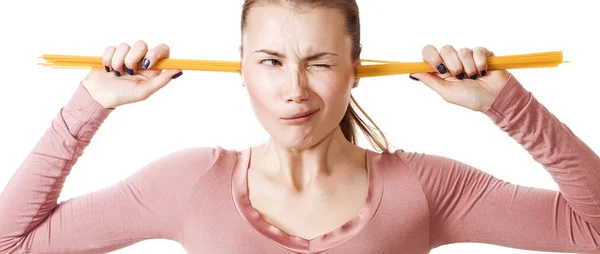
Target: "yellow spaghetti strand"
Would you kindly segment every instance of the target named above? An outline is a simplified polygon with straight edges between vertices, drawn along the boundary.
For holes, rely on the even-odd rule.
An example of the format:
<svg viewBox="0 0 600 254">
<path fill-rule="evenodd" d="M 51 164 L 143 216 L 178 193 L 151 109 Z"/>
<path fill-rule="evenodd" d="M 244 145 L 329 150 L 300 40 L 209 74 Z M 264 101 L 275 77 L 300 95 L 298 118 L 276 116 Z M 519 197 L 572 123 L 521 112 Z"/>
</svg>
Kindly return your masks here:
<svg viewBox="0 0 600 254">
<path fill-rule="evenodd" d="M 507 69 L 538 68 L 552 68 L 568 61 L 563 61 L 563 56 L 562 51 L 551 51 L 547 52 L 501 56 L 488 57 L 488 70 Z M 357 77 L 371 77 L 391 75 L 427 72 L 438 72 L 426 62 L 403 62 L 365 59 L 361 59 L 361 64 L 357 69 Z M 156 65 L 151 68 L 156 70 L 173 69 L 203 71 L 210 71 L 240 73 L 240 63 L 236 61 L 201 60 L 183 59 L 169 59 L 161 59 Z M 45 54 L 39 57 L 47 61 L 39 65 L 55 68 L 67 68 L 78 69 L 82 68 L 97 69 L 104 69 L 101 57 L 93 56 L 62 55 L 52 54 Z M 141 62 L 137 67 L 141 70 Z"/>
</svg>

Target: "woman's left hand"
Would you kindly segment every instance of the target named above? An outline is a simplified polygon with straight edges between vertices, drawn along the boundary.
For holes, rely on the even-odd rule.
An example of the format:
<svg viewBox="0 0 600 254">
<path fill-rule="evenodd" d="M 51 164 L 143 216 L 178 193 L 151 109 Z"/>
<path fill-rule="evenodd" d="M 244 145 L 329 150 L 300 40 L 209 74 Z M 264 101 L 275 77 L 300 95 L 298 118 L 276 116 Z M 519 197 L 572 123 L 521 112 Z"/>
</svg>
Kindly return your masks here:
<svg viewBox="0 0 600 254">
<path fill-rule="evenodd" d="M 419 80 L 436 92 L 446 101 L 450 103 L 468 108 L 475 111 L 482 112 L 490 106 L 505 84 L 510 74 L 507 70 L 488 70 L 487 58 L 494 56 L 494 53 L 483 47 L 478 47 L 471 49 L 467 48 L 463 48 L 457 51 L 451 46 L 447 45 L 441 48 L 440 53 L 433 45 L 427 45 L 422 49 L 423 60 L 428 63 L 439 72 L 433 73 L 421 73 L 411 74 L 410 76 Z"/>
</svg>

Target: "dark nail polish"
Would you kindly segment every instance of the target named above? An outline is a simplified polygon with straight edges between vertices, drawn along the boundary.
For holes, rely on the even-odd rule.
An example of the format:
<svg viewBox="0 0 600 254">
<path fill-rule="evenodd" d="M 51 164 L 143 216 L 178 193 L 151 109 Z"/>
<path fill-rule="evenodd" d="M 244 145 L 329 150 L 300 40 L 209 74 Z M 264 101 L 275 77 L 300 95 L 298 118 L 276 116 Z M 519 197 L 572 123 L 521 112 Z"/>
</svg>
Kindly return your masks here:
<svg viewBox="0 0 600 254">
<path fill-rule="evenodd" d="M 145 58 L 142 63 L 142 67 L 143 69 L 147 69 L 149 66 L 150 62 L 149 60 Z"/>
<path fill-rule="evenodd" d="M 120 72 L 119 71 L 115 71 L 115 75 L 118 77 L 121 76 Z"/>
<path fill-rule="evenodd" d="M 106 72 L 110 72 L 110 68 L 108 66 L 104 66 L 106 71 Z"/>
<path fill-rule="evenodd" d="M 455 77 L 458 78 L 460 80 L 462 80 L 466 75 L 464 72 L 460 74 Z"/>
<path fill-rule="evenodd" d="M 481 72 L 481 76 L 485 76 L 487 73 L 487 71 L 486 70 L 482 70 Z"/>
<path fill-rule="evenodd" d="M 419 81 L 419 79 L 409 75 L 409 78 L 413 79 L 411 80 Z"/>
<path fill-rule="evenodd" d="M 175 79 L 179 77 L 184 73 L 182 72 L 180 72 L 172 76 L 172 79 Z"/>
<path fill-rule="evenodd" d="M 124 67 L 126 71 L 129 75 L 133 75 L 134 74 L 133 70 L 126 67 Z"/>
<path fill-rule="evenodd" d="M 437 67 L 438 72 L 441 74 L 445 74 L 447 71 L 447 70 L 444 64 L 442 63 L 443 64 L 439 64 Z"/>
<path fill-rule="evenodd" d="M 477 74 L 475 74 L 469 77 L 472 79 L 476 79 L 480 76 Z"/>
</svg>

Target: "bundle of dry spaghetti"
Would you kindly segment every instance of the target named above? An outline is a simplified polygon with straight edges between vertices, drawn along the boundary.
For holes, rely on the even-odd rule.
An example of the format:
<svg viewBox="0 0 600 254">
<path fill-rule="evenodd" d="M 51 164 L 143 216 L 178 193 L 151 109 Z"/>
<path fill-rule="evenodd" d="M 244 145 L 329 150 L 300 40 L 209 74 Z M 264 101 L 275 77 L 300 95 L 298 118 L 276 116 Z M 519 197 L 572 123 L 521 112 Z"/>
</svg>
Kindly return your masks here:
<svg viewBox="0 0 600 254">
<path fill-rule="evenodd" d="M 488 70 L 503 69 L 540 68 L 556 67 L 562 63 L 566 63 L 563 59 L 562 51 L 551 51 L 538 53 L 498 56 L 488 58 Z M 357 77 L 370 77 L 427 72 L 437 72 L 427 62 L 403 62 L 361 59 L 362 64 L 357 68 Z M 169 59 L 161 59 L 152 69 L 174 69 L 187 70 L 228 72 L 240 73 L 240 63 L 236 61 L 201 60 L 183 59 Z M 62 55 L 46 54 L 41 57 L 47 62 L 40 65 L 56 68 L 74 68 L 105 69 L 102 64 L 101 57 L 92 56 Z M 141 70 L 141 63 L 139 67 Z"/>
</svg>

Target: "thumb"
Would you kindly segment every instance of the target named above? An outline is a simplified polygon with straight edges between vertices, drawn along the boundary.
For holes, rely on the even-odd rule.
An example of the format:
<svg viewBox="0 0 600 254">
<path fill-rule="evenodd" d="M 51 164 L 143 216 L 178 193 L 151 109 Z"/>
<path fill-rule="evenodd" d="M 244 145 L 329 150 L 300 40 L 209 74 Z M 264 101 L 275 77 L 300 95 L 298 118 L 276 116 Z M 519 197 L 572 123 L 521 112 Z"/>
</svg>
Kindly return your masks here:
<svg viewBox="0 0 600 254">
<path fill-rule="evenodd" d="M 410 77 L 415 78 L 419 81 L 420 81 L 433 90 L 441 96 L 444 97 L 448 90 L 448 86 L 445 80 L 434 74 L 430 73 L 417 73 L 413 74 L 410 74 Z"/>
<path fill-rule="evenodd" d="M 162 72 L 157 76 L 152 78 L 146 81 L 144 85 L 142 86 L 145 94 L 149 96 L 149 95 L 153 94 L 165 86 L 173 79 L 177 78 L 183 74 L 181 70 L 166 70 Z"/>
</svg>

